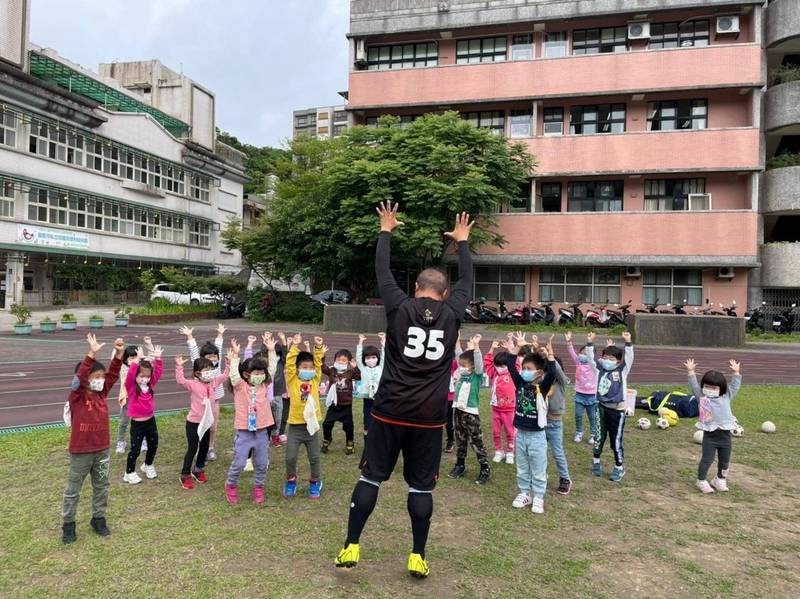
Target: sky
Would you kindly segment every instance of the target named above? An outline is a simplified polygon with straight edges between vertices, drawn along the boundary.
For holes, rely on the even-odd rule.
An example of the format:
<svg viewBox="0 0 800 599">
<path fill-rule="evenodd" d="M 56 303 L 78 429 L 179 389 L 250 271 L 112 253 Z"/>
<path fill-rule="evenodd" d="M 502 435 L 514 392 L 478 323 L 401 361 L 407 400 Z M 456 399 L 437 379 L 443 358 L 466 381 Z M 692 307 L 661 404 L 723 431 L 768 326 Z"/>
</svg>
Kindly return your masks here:
<svg viewBox="0 0 800 599">
<path fill-rule="evenodd" d="M 250 144 L 278 146 L 291 136 L 292 110 L 343 103 L 337 92 L 347 89 L 347 39 L 350 0 L 32 0 L 30 40 L 39 46 L 53 48 L 62 56 L 96 72 L 101 62 L 159 59 L 165 66 L 182 72 L 216 94 L 217 126 Z"/>
</svg>

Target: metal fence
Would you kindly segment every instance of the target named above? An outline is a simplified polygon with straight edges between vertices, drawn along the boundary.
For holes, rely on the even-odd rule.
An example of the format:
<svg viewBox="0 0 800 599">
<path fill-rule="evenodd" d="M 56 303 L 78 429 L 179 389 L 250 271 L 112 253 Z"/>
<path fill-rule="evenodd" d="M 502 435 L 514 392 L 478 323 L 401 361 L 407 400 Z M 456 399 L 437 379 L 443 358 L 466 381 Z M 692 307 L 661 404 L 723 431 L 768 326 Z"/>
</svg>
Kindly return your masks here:
<svg viewBox="0 0 800 599">
<path fill-rule="evenodd" d="M 793 304 L 800 305 L 800 288 L 763 288 L 763 299 L 768 306 L 785 309 L 791 307 Z"/>
</svg>

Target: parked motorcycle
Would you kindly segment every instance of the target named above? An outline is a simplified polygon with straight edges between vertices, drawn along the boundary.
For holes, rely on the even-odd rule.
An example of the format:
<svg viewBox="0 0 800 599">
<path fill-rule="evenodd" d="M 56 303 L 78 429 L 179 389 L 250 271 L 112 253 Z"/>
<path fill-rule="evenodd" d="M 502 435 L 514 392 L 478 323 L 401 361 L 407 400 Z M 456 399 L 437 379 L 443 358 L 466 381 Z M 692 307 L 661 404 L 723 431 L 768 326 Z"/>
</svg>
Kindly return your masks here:
<svg viewBox="0 0 800 599">
<path fill-rule="evenodd" d="M 221 305 L 222 312 L 221 316 L 226 319 L 233 318 L 241 318 L 245 315 L 246 309 L 246 303 L 244 300 L 236 299 L 234 296 L 228 295 L 224 299 Z"/>
<path fill-rule="evenodd" d="M 773 331 L 780 334 L 788 334 L 793 331 L 796 318 L 794 311 L 797 305 L 793 303 L 791 307 L 784 310 L 778 315 L 773 317 L 772 326 Z"/>
<path fill-rule="evenodd" d="M 733 300 L 731 305 L 725 308 L 721 303 L 720 306 L 724 313 L 728 316 L 733 317 L 737 317 L 737 313 L 736 311 L 737 305 L 735 300 Z"/>
<path fill-rule="evenodd" d="M 746 311 L 744 316 L 747 332 L 753 332 L 757 330 L 765 331 L 765 312 L 766 302 L 762 302 L 761 305 L 750 311 Z"/>
<path fill-rule="evenodd" d="M 559 308 L 556 320 L 560 326 L 575 325 L 581 325 L 584 321 L 584 315 L 580 308 L 581 304 L 579 303 L 569 304 L 569 307 L 563 307 Z"/>
<path fill-rule="evenodd" d="M 471 301 L 465 310 L 464 321 L 483 324 L 490 324 L 498 322 L 498 314 L 490 308 L 485 305 L 485 297 L 481 297 L 477 300 Z"/>
<path fill-rule="evenodd" d="M 646 313 L 655 314 L 659 313 L 658 308 L 658 299 L 656 302 L 651 304 L 643 304 L 643 309 L 637 309 L 635 313 Z"/>
<path fill-rule="evenodd" d="M 630 313 L 632 300 L 630 300 L 625 304 L 615 304 L 615 307 L 619 310 L 608 310 L 609 325 L 611 326 L 621 325 L 626 326 L 627 317 Z"/>
<path fill-rule="evenodd" d="M 599 306 L 595 305 L 591 305 L 587 311 L 583 322 L 584 326 L 595 328 L 604 328 L 609 326 L 609 315 L 605 305 Z"/>
</svg>

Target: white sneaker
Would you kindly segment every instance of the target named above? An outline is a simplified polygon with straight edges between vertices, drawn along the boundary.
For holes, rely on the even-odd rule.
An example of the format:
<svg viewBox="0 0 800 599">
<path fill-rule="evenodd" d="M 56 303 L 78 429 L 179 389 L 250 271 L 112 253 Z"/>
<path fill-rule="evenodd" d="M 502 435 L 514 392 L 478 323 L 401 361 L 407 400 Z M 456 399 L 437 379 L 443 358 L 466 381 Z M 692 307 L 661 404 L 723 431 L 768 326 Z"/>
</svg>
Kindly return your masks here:
<svg viewBox="0 0 800 599">
<path fill-rule="evenodd" d="M 590 436 L 588 440 L 588 444 L 589 444 L 592 446 L 594 446 L 595 442 L 595 438 L 592 436 Z"/>
<path fill-rule="evenodd" d="M 711 482 L 711 486 L 715 488 L 718 491 L 722 492 L 726 492 L 729 490 L 727 484 L 726 479 L 722 478 L 715 477 Z"/>
<path fill-rule="evenodd" d="M 494 463 L 498 463 L 502 461 L 505 455 L 503 451 L 497 450 L 496 450 L 494 454 L 493 461 Z"/>
<path fill-rule="evenodd" d="M 122 454 L 125 452 L 126 448 L 126 442 L 124 441 L 118 441 L 116 447 L 116 454 Z"/>
<path fill-rule="evenodd" d="M 505 463 L 513 465 L 514 463 L 514 453 L 512 452 L 507 452 L 505 455 Z"/>
<path fill-rule="evenodd" d="M 574 443 L 578 444 L 582 442 L 583 436 L 583 432 L 577 432 L 574 437 Z"/>
<path fill-rule="evenodd" d="M 207 456 L 207 461 L 214 461 L 217 459 L 217 455 L 214 449 L 210 448 L 208 451 Z"/>
<path fill-rule="evenodd" d="M 243 470 L 247 472 L 253 471 L 253 466 L 252 459 L 248 458 L 244 467 Z"/>
<path fill-rule="evenodd" d="M 512 505 L 513 508 L 523 508 L 531 504 L 531 497 L 527 494 L 521 493 L 513 500 Z"/>
<path fill-rule="evenodd" d="M 714 490 L 711 486 L 707 480 L 698 480 L 696 484 L 697 488 L 704 494 L 709 494 L 714 492 Z"/>
<path fill-rule="evenodd" d="M 532 504 L 531 509 L 532 513 L 540 514 L 544 514 L 544 503 L 543 498 L 534 497 L 532 500 Z"/>
<path fill-rule="evenodd" d="M 142 464 L 140 468 L 145 474 L 148 479 L 153 479 L 157 477 L 156 471 L 153 465 Z"/>
<path fill-rule="evenodd" d="M 142 480 L 136 472 L 126 473 L 123 477 L 123 481 L 128 483 L 132 485 L 138 484 L 142 482 Z"/>
</svg>

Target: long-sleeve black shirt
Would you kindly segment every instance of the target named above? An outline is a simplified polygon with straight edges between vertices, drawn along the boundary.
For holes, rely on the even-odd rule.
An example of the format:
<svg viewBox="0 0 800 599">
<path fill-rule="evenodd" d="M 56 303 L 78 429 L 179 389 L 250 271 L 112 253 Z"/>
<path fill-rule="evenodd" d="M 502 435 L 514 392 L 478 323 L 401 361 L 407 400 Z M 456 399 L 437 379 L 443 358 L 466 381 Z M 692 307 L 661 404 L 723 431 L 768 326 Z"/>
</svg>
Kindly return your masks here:
<svg viewBox="0 0 800 599">
<path fill-rule="evenodd" d="M 516 395 L 515 414 L 513 422 L 514 427 L 521 430 L 532 431 L 544 430 L 538 425 L 538 412 L 536 403 L 537 387 L 542 396 L 546 398 L 556 378 L 556 361 L 548 361 L 544 376 L 540 383 L 530 382 L 525 382 L 516 368 L 516 355 L 508 353 L 507 366 L 517 391 Z"/>
<path fill-rule="evenodd" d="M 373 417 L 386 422 L 410 426 L 437 428 L 445 425 L 447 410 L 447 400 L 454 350 L 461 322 L 472 288 L 472 261 L 467 242 L 459 242 L 458 247 L 460 279 L 446 300 L 440 301 L 425 297 L 411 298 L 399 288 L 390 270 L 391 234 L 383 231 L 378 240 L 375 265 L 380 294 L 386 310 L 387 334 L 384 369 L 373 407 Z"/>
</svg>

